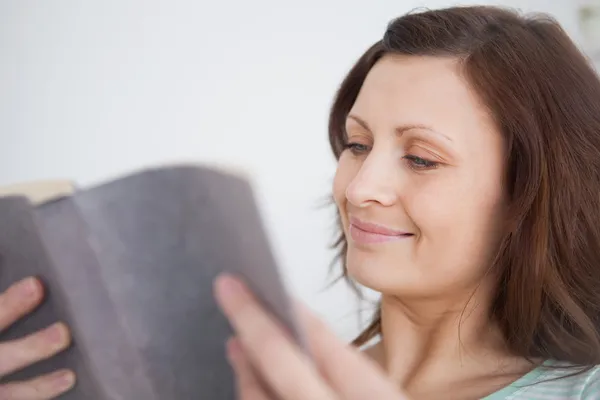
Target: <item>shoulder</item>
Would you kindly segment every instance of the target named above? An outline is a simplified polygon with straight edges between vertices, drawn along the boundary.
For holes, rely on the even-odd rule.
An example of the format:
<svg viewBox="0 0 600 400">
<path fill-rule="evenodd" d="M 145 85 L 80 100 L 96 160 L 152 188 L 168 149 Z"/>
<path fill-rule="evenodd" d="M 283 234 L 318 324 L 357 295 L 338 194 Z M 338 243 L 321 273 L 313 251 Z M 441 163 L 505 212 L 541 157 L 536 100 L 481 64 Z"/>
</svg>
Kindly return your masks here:
<svg viewBox="0 0 600 400">
<path fill-rule="evenodd" d="M 556 364 L 544 369 L 544 373 L 540 375 L 538 382 L 523 392 L 530 396 L 537 394 L 552 396 L 547 398 L 560 399 L 600 400 L 600 365 L 598 365 L 584 369 L 579 369 L 571 367 L 563 369 L 560 365 Z"/>
<path fill-rule="evenodd" d="M 587 400 L 600 400 L 600 365 L 597 365 L 587 373 L 587 377 L 583 383 L 582 399 Z"/>
</svg>

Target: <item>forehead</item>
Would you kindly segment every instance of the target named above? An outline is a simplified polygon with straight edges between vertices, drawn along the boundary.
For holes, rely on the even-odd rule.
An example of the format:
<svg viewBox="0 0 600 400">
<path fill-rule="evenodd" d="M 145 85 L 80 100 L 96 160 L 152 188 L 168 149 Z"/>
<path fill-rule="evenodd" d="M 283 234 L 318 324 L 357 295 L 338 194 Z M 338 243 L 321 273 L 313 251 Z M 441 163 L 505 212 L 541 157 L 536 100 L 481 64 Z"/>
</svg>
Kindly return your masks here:
<svg viewBox="0 0 600 400">
<path fill-rule="evenodd" d="M 459 141 L 470 133 L 486 131 L 493 131 L 497 134 L 494 123 L 487 109 L 467 81 L 462 71 L 461 65 L 456 59 L 441 57 L 386 55 L 376 63 L 365 79 L 351 112 L 365 119 L 374 130 L 387 130 L 392 126 L 407 124 L 416 124 L 427 125 Z"/>
</svg>

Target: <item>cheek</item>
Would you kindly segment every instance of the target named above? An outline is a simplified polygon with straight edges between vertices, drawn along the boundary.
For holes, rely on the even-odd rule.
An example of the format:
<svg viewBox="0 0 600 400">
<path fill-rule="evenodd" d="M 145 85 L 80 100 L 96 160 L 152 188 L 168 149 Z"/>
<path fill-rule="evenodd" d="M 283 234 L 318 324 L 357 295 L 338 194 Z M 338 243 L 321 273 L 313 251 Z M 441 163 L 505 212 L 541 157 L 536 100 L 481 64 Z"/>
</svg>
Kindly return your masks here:
<svg viewBox="0 0 600 400">
<path fill-rule="evenodd" d="M 404 196 L 407 212 L 423 230 L 432 233 L 440 229 L 442 234 L 463 231 L 478 231 L 502 218 L 505 199 L 502 190 L 501 180 L 499 176 L 490 178 L 491 173 L 481 177 L 476 174 L 465 174 L 455 171 L 451 173 L 433 176 L 429 179 L 422 177 L 416 182 L 408 186 Z"/>
<path fill-rule="evenodd" d="M 454 178 L 449 174 L 444 176 L 431 174 L 433 175 L 422 175 L 414 177 L 409 184 L 405 185 L 402 192 L 402 203 L 406 212 L 414 223 L 424 235 L 430 236 L 440 232 L 445 232 L 454 224 L 456 220 L 460 220 L 461 214 L 467 206 L 464 201 L 465 195 L 464 189 L 460 187 Z"/>
<path fill-rule="evenodd" d="M 456 272 L 465 267 L 465 273 L 472 268 L 477 269 L 486 264 L 496 248 L 497 240 L 501 234 L 500 225 L 504 218 L 504 200 L 499 185 L 491 184 L 493 180 L 488 180 L 488 184 L 474 186 L 474 179 L 453 179 L 451 180 L 438 180 L 422 187 L 411 196 L 407 196 L 406 207 L 409 214 L 419 229 L 422 236 L 421 257 L 437 259 L 431 261 L 438 265 L 445 265 Z"/>
</svg>

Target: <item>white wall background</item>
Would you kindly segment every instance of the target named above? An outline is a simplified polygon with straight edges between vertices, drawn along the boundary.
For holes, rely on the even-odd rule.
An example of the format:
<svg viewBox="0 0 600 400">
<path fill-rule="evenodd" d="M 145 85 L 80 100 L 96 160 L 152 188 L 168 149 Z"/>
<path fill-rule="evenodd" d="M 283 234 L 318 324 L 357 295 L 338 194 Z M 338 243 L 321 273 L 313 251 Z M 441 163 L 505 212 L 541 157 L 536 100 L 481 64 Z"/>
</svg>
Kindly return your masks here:
<svg viewBox="0 0 600 400">
<path fill-rule="evenodd" d="M 379 39 L 390 19 L 418 6 L 437 7 L 454 4 L 446 1 L 381 0 L 377 1 L 339 0 L 290 2 L 274 0 L 187 1 L 183 0 L 156 1 L 108 0 L 85 2 L 74 0 L 35 1 L 0 0 L 0 185 L 38 179 L 69 178 L 87 186 L 146 165 L 174 161 L 216 162 L 239 165 L 251 172 L 277 256 L 294 293 L 320 312 L 342 336 L 348 338 L 357 332 L 356 300 L 343 284 L 325 291 L 329 263 L 334 254 L 326 247 L 332 240 L 333 209 L 317 207 L 328 193 L 335 166 L 326 139 L 327 113 L 334 91 L 352 62 L 373 42 Z M 504 5 L 554 13 L 576 40 L 580 41 L 574 0 L 503 1 Z"/>
</svg>

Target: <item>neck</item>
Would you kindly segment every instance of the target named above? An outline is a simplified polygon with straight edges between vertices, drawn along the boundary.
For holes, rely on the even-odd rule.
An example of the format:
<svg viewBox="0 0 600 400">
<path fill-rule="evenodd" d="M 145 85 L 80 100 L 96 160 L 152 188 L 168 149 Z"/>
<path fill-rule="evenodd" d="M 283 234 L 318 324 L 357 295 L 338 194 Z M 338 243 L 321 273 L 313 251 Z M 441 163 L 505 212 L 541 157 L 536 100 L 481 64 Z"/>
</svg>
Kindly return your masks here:
<svg viewBox="0 0 600 400">
<path fill-rule="evenodd" d="M 456 368 L 464 368 L 466 374 L 482 367 L 481 363 L 497 362 L 507 355 L 499 329 L 491 322 L 489 313 L 490 299 L 476 295 L 450 301 L 446 298 L 438 300 L 421 300 L 408 301 L 396 297 L 383 295 L 381 305 L 382 319 L 381 334 L 382 340 L 379 347 L 378 356 L 382 365 L 394 379 L 405 387 L 413 380 L 420 381 L 419 376 L 427 377 L 448 375 L 448 371 L 457 372 Z"/>
</svg>

